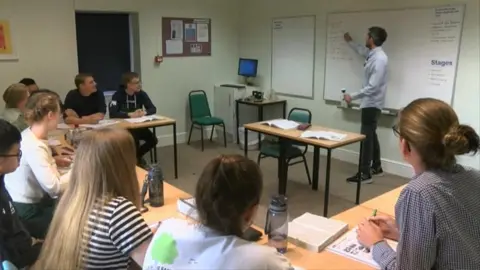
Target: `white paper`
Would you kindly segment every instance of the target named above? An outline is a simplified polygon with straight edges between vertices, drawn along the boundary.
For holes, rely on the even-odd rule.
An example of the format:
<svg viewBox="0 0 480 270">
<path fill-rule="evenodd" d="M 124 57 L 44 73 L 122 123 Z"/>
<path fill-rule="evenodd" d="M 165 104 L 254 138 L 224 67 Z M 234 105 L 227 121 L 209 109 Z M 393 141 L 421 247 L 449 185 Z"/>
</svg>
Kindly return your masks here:
<svg viewBox="0 0 480 270">
<path fill-rule="evenodd" d="M 198 54 L 202 53 L 202 44 L 190 44 L 190 52 L 194 54 Z"/>
<path fill-rule="evenodd" d="M 166 53 L 167 55 L 172 54 L 183 54 L 183 41 L 181 40 L 166 40 L 165 44 L 166 46 Z"/>
<path fill-rule="evenodd" d="M 64 123 L 60 123 L 57 125 L 57 129 L 70 129 L 72 128 L 68 125 Z"/>
<path fill-rule="evenodd" d="M 335 141 L 341 141 L 347 137 L 347 135 L 345 134 L 328 131 L 306 131 L 302 133 L 300 137 L 303 138 L 312 138 L 328 140 Z"/>
<path fill-rule="evenodd" d="M 120 121 L 114 120 L 102 120 L 97 124 L 83 124 L 79 125 L 80 127 L 87 128 L 97 129 L 105 127 L 116 124 Z"/>
<path fill-rule="evenodd" d="M 48 145 L 51 146 L 57 146 L 61 145 L 61 142 L 59 140 L 55 139 L 48 139 Z"/>
<path fill-rule="evenodd" d="M 185 41 L 192 42 L 198 41 L 197 40 L 197 25 L 195 24 L 185 24 Z"/>
<path fill-rule="evenodd" d="M 275 120 L 267 121 L 266 124 L 271 126 L 279 128 L 285 130 L 290 129 L 294 129 L 298 127 L 299 125 L 297 122 L 289 120 L 283 119 L 279 119 Z"/>
<path fill-rule="evenodd" d="M 208 24 L 204 23 L 197 23 L 197 42 L 209 42 L 209 35 Z"/>
<path fill-rule="evenodd" d="M 183 40 L 183 21 L 181 20 L 171 20 L 171 34 L 170 39 L 173 40 Z"/>
<path fill-rule="evenodd" d="M 156 115 L 148 115 L 150 116 L 146 116 L 135 118 L 128 118 L 124 120 L 128 122 L 131 123 L 140 123 L 157 120 L 162 120 L 166 118 Z"/>
<path fill-rule="evenodd" d="M 357 227 L 356 227 L 350 231 L 340 238 L 326 249 L 330 251 L 349 258 L 369 265 L 377 269 L 380 269 L 380 267 L 373 259 L 371 251 L 364 247 L 358 242 L 357 237 Z M 396 250 L 398 243 L 393 241 L 387 240 L 387 244 L 388 243 L 392 249 Z"/>
</svg>

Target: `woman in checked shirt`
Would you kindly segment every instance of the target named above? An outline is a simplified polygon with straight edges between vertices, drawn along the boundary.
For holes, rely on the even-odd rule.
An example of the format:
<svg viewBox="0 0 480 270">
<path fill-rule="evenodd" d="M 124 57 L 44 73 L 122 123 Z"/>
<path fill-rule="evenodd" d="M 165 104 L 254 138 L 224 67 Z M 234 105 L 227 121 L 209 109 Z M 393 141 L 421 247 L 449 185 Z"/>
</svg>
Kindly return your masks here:
<svg viewBox="0 0 480 270">
<path fill-rule="evenodd" d="M 393 130 L 400 140 L 400 151 L 405 161 L 413 167 L 415 176 L 401 193 L 395 208 L 396 220 L 385 216 L 373 217 L 360 223 L 358 227 L 358 239 L 365 246 L 371 248 L 374 260 L 384 269 L 418 270 L 429 269 L 480 269 L 480 208 L 478 204 L 480 189 L 480 172 L 456 163 L 456 156 L 471 153 L 477 153 L 480 146 L 479 136 L 472 127 L 460 124 L 455 111 L 447 104 L 442 101 L 430 98 L 416 99 L 401 111 L 398 123 Z M 396 252 L 383 240 L 388 237 L 399 242 Z"/>
</svg>

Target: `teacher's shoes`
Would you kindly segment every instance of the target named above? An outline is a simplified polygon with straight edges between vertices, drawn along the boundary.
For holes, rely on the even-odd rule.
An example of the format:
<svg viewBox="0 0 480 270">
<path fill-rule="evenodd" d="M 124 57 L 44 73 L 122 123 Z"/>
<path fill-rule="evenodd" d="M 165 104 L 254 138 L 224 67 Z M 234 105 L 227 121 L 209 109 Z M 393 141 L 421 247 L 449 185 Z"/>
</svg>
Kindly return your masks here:
<svg viewBox="0 0 480 270">
<path fill-rule="evenodd" d="M 373 177 L 378 176 L 382 176 L 384 175 L 384 171 L 383 171 L 382 167 L 372 167 L 371 170 L 371 174 Z"/>
<path fill-rule="evenodd" d="M 362 174 L 357 173 L 356 175 L 348 178 L 347 179 L 346 181 L 350 183 L 355 183 L 355 185 L 359 181 L 363 184 L 369 184 L 373 183 L 372 175 L 371 174 L 367 174 L 361 173 Z"/>
</svg>

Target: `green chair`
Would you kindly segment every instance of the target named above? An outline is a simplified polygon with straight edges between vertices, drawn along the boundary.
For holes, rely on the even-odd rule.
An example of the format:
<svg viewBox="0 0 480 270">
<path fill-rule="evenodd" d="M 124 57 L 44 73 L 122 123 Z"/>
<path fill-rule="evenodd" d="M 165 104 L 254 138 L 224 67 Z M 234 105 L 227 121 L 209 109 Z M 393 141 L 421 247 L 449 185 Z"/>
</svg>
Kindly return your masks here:
<svg viewBox="0 0 480 270">
<path fill-rule="evenodd" d="M 191 144 L 190 143 L 193 126 L 198 126 L 201 131 L 201 148 L 204 152 L 204 138 L 203 127 L 208 126 L 212 126 L 210 141 L 212 141 L 215 126 L 221 126 L 223 129 L 224 142 L 224 146 L 227 147 L 226 137 L 225 126 L 223 119 L 217 117 L 213 117 L 211 114 L 207 98 L 205 91 L 201 90 L 194 90 L 189 93 L 189 99 L 190 115 L 191 125 L 187 144 Z"/>
<path fill-rule="evenodd" d="M 286 151 L 287 167 L 286 172 L 288 175 L 288 167 L 293 165 L 298 164 L 303 162 L 307 176 L 309 184 L 311 184 L 311 178 L 307 162 L 305 155 L 307 151 L 308 146 L 304 144 L 295 142 L 291 142 L 286 145 Z M 270 157 L 278 159 L 280 156 L 280 146 L 278 142 L 262 142 L 260 152 L 257 159 L 258 166 L 262 158 Z M 294 121 L 301 123 L 311 123 L 312 114 L 308 109 L 298 108 L 292 108 L 289 113 L 288 119 Z"/>
</svg>

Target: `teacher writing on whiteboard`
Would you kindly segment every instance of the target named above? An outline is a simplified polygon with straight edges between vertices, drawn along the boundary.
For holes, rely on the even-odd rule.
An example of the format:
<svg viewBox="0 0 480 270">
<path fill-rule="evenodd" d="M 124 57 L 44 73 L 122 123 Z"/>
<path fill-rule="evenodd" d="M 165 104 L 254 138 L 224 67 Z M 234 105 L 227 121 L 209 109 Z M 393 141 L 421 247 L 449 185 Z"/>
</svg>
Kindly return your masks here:
<svg viewBox="0 0 480 270">
<path fill-rule="evenodd" d="M 355 43 L 352 39 L 348 32 L 344 34 L 344 38 L 351 48 L 366 58 L 364 65 L 364 71 L 365 73 L 363 87 L 359 92 L 344 95 L 345 102 L 350 103 L 354 100 L 361 99 L 361 133 L 366 136 L 363 146 L 363 150 L 361 154 L 361 172 L 347 179 L 348 182 L 356 183 L 359 181 L 362 183 L 373 183 L 372 176 L 383 174 L 380 155 L 380 147 L 376 131 L 378 119 L 383 108 L 385 100 L 387 85 L 387 72 L 388 58 L 382 48 L 383 43 L 387 40 L 387 32 L 382 27 L 372 27 L 368 29 L 365 46 Z"/>
</svg>

